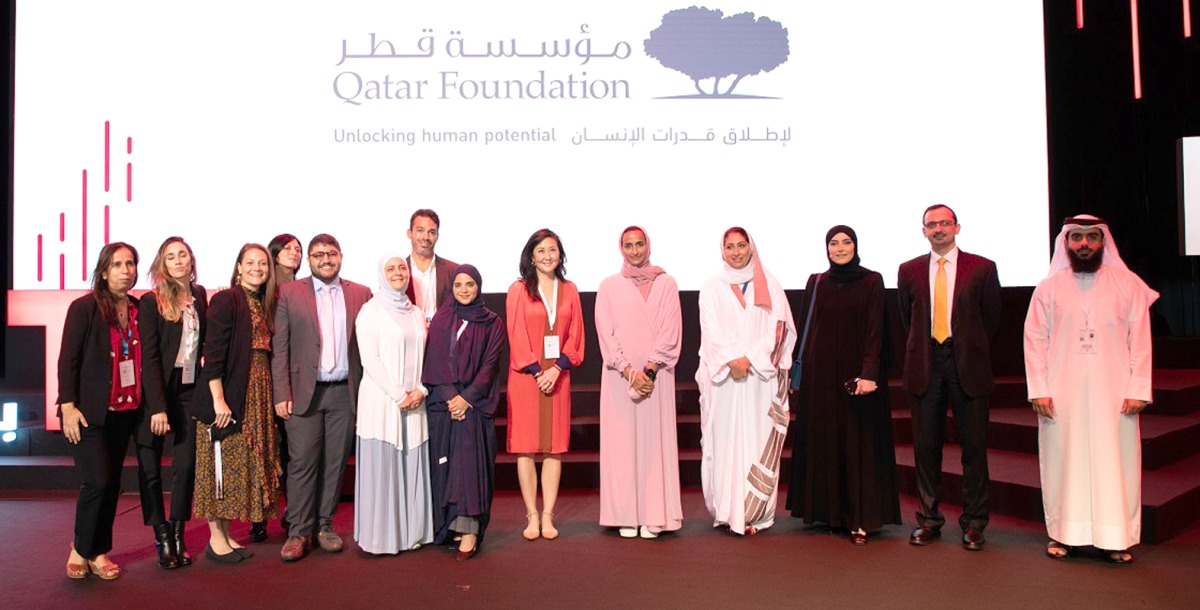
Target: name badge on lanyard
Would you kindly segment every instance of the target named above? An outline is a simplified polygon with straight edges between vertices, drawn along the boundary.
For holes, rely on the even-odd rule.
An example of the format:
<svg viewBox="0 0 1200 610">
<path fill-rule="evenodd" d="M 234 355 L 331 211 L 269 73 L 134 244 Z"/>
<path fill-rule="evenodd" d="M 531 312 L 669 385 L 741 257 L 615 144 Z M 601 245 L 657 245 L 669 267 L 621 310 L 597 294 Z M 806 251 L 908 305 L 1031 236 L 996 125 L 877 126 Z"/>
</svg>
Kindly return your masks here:
<svg viewBox="0 0 1200 610">
<path fill-rule="evenodd" d="M 194 361 L 184 362 L 182 369 L 182 384 L 194 384 L 196 379 L 196 362 Z"/>
<path fill-rule="evenodd" d="M 557 307 L 558 283 L 556 279 L 553 285 L 552 297 L 549 300 L 539 284 L 539 292 L 542 303 L 546 310 L 549 327 L 553 332 L 557 319 Z M 543 358 L 548 359 L 557 359 L 560 354 L 560 338 L 556 335 L 548 335 L 544 337 L 544 343 Z"/>
<path fill-rule="evenodd" d="M 135 385 L 136 380 L 133 360 L 126 360 L 119 362 L 118 367 L 120 386 L 123 387 L 130 387 Z"/>
<path fill-rule="evenodd" d="M 552 360 L 557 359 L 560 355 L 560 341 L 558 335 L 549 335 L 544 337 L 544 359 L 548 359 Z"/>
<path fill-rule="evenodd" d="M 1078 340 L 1077 345 L 1079 354 L 1088 355 L 1093 355 L 1097 353 L 1096 336 L 1096 330 L 1086 327 L 1078 330 Z"/>
</svg>

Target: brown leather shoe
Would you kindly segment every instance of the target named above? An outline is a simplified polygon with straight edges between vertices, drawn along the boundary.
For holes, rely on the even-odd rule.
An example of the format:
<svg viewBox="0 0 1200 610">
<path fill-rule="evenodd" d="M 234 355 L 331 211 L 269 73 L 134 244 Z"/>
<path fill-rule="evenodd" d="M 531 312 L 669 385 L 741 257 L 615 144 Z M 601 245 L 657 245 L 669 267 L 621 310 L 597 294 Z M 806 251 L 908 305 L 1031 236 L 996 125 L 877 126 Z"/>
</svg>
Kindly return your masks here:
<svg viewBox="0 0 1200 610">
<path fill-rule="evenodd" d="M 326 525 L 321 527 L 317 535 L 318 544 L 322 550 L 332 553 L 341 552 L 344 546 L 342 538 L 332 530 L 331 526 Z"/>
<path fill-rule="evenodd" d="M 305 536 L 289 536 L 286 541 L 281 550 L 281 559 L 285 562 L 295 562 L 301 560 L 307 553 L 309 546 L 309 537 Z"/>
</svg>

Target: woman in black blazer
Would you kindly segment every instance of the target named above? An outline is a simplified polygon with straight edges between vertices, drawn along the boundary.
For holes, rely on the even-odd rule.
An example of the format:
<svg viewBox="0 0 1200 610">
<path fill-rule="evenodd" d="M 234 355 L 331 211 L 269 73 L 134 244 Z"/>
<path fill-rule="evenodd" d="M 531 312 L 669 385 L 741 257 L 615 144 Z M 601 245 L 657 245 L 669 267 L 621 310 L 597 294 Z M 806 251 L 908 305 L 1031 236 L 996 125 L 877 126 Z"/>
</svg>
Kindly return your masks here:
<svg viewBox="0 0 1200 610">
<path fill-rule="evenodd" d="M 58 403 L 64 437 L 70 443 L 77 470 L 82 480 L 76 511 L 74 540 L 66 567 L 68 578 L 84 579 L 90 571 L 106 581 L 121 576 L 121 568 L 106 556 L 112 547 L 112 533 L 120 487 L 120 476 L 126 450 L 139 421 L 141 400 L 141 344 L 137 318 L 139 302 L 127 293 L 136 281 L 138 257 L 136 248 L 121 242 L 107 244 L 101 251 L 93 273 L 91 293 L 73 301 L 67 311 L 58 366 Z"/>
<path fill-rule="evenodd" d="M 136 434 L 139 471 L 139 488 L 144 523 L 154 528 L 159 567 L 169 569 L 191 564 L 191 559 L 184 542 L 185 525 L 191 516 L 194 480 L 195 430 L 189 411 L 202 353 L 206 327 L 206 291 L 196 281 L 195 261 L 191 247 L 180 237 L 168 237 L 159 248 L 149 271 L 152 290 L 141 297 L 138 320 L 142 338 L 143 398 L 142 421 Z M 161 465 L 165 439 L 169 435 L 173 446 L 170 519 L 167 523 L 164 507 Z"/>
<path fill-rule="evenodd" d="M 194 504 L 196 515 L 209 521 L 210 538 L 205 553 L 208 558 L 219 563 L 235 563 L 254 555 L 230 537 L 230 521 L 262 522 L 277 517 L 279 480 L 278 441 L 272 419 L 270 356 L 274 298 L 274 280 L 268 250 L 259 244 L 246 244 L 239 253 L 230 288 L 215 294 L 209 307 L 204 362 L 193 403 L 193 415 L 197 420 L 195 493 Z"/>
</svg>

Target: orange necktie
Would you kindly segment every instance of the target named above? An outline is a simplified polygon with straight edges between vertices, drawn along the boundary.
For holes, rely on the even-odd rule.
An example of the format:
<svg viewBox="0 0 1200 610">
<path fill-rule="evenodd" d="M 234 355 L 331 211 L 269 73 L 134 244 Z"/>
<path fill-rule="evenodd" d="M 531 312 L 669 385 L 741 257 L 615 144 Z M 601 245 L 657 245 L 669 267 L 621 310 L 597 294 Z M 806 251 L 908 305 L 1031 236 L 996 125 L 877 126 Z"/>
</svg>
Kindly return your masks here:
<svg viewBox="0 0 1200 610">
<path fill-rule="evenodd" d="M 950 329 L 947 300 L 947 279 L 945 267 L 946 259 L 939 257 L 934 289 L 934 303 L 932 337 L 939 343 L 943 343 L 950 335 Z"/>
</svg>

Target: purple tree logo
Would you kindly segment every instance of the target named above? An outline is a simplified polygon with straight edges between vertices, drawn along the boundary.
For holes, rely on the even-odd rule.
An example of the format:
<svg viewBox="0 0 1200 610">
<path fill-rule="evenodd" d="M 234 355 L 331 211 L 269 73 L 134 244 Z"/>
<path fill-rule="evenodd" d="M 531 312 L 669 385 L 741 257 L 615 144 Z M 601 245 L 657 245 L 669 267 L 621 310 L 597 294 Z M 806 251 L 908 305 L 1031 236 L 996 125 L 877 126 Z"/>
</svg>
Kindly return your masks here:
<svg viewBox="0 0 1200 610">
<path fill-rule="evenodd" d="M 685 97 L 756 97 L 731 94 L 742 78 L 773 70 L 785 62 L 789 54 L 788 31 L 781 24 L 766 17 L 755 18 L 754 13 L 743 13 L 725 17 L 721 10 L 693 6 L 668 12 L 663 16 L 661 25 L 650 33 L 650 37 L 644 41 L 644 48 L 647 55 L 659 61 L 663 66 L 685 74 L 693 80 L 698 95 Z M 734 77 L 725 90 L 721 91 L 720 82 L 727 77 Z M 712 79 L 711 92 L 702 88 L 701 81 Z"/>
</svg>

